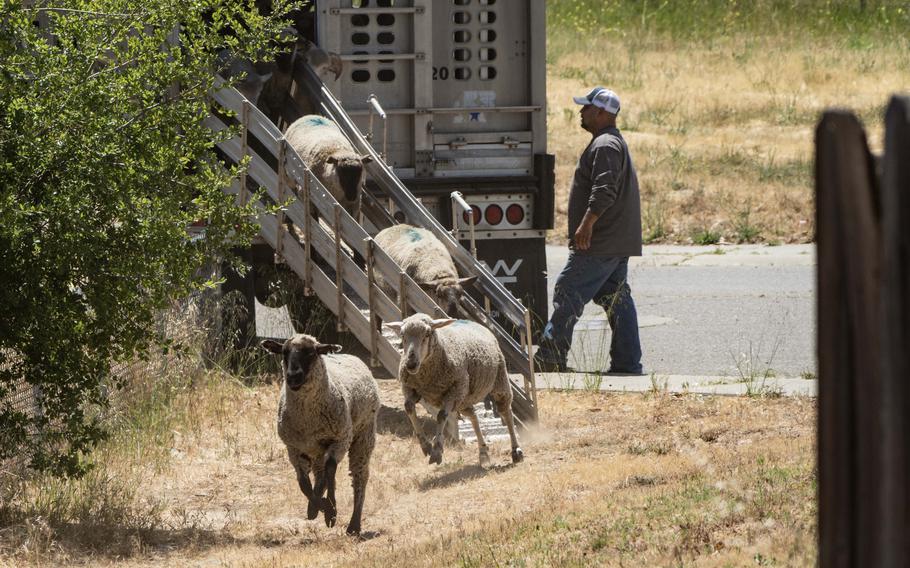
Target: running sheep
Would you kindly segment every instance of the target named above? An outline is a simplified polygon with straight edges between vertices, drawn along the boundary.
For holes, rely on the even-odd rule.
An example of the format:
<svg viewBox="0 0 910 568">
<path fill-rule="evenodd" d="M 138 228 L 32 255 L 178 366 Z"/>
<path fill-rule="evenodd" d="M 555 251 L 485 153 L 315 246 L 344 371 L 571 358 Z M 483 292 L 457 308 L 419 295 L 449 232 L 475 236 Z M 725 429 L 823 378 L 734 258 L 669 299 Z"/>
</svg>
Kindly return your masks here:
<svg viewBox="0 0 910 568">
<path fill-rule="evenodd" d="M 457 412 L 470 419 L 477 438 L 481 466 L 489 462 L 488 447 L 483 437 L 473 406 L 490 394 L 508 430 L 512 447 L 511 457 L 514 464 L 523 460 L 523 452 L 519 445 L 511 410 L 512 394 L 504 357 L 495 337 L 488 329 L 474 322 L 449 318 L 433 319 L 426 314 L 418 313 L 400 322 L 387 323 L 402 337 L 402 354 L 399 370 L 399 379 L 405 399 L 405 410 L 411 422 L 423 453 L 428 456 L 430 464 L 442 462 L 444 426 L 450 414 Z M 417 421 L 415 405 L 422 400 L 439 409 L 435 438 L 431 444 L 422 433 Z"/>
<path fill-rule="evenodd" d="M 378 232 L 374 240 L 413 280 L 435 298 L 448 315 L 457 316 L 458 303 L 465 292 L 464 287 L 474 282 L 478 276 L 460 278 L 450 254 L 443 243 L 430 230 L 405 224 L 397 224 Z M 378 277 L 378 282 L 390 296 L 393 292 L 388 284 Z"/>
<path fill-rule="evenodd" d="M 334 122 L 322 116 L 316 115 L 306 115 L 292 123 L 285 134 L 285 138 L 296 151 L 304 162 L 327 189 L 352 217 L 357 217 L 360 207 L 360 193 L 364 178 L 363 165 L 373 160 L 368 156 L 360 156 Z"/>
<path fill-rule="evenodd" d="M 337 466 L 347 452 L 354 497 L 353 513 L 347 528 L 347 534 L 359 534 L 366 487 L 369 476 L 369 464 L 376 437 L 376 419 L 380 404 L 377 386 L 367 366 L 359 359 L 350 355 L 329 355 L 340 351 L 340 345 L 319 343 L 313 336 L 297 334 L 282 343 L 272 340 L 264 340 L 260 345 L 268 351 L 282 356 L 283 385 L 279 404 L 277 427 L 279 436 L 287 448 L 289 460 L 295 469 L 299 486 L 308 501 L 307 518 L 313 520 L 323 510 L 326 526 L 334 526 L 336 519 L 335 479 Z M 311 483 L 309 472 L 313 469 L 315 488 Z"/>
</svg>

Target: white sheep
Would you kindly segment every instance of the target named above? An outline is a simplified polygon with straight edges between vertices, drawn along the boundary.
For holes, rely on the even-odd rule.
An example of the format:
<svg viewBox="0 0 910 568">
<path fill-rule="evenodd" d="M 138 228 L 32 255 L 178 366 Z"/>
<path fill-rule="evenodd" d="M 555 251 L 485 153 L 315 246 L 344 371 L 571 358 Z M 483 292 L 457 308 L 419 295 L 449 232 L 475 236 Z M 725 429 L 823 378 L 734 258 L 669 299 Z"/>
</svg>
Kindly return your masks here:
<svg viewBox="0 0 910 568">
<path fill-rule="evenodd" d="M 457 316 L 458 302 L 464 294 L 464 287 L 474 282 L 478 276 L 460 278 L 450 254 L 443 243 L 430 230 L 405 224 L 397 224 L 378 232 L 374 240 L 415 282 L 436 298 L 440 306 L 451 316 Z M 377 280 L 390 296 L 393 290 L 379 275 Z"/>
<path fill-rule="evenodd" d="M 293 122 L 286 131 L 285 138 L 315 175 L 335 198 L 355 219 L 360 209 L 360 191 L 364 178 L 363 165 L 372 159 L 368 156 L 360 156 L 334 122 L 322 116 L 316 115 L 306 115 Z"/>
<path fill-rule="evenodd" d="M 369 461 L 375 444 L 377 415 L 380 405 L 377 386 L 370 371 L 359 358 L 348 355 L 328 355 L 342 349 L 337 345 L 320 343 L 311 335 L 297 334 L 282 343 L 272 340 L 264 340 L 260 345 L 268 351 L 282 355 L 283 384 L 278 412 L 277 432 L 287 448 L 289 459 L 295 470 L 300 489 L 308 499 L 307 518 L 313 520 L 322 509 L 327 526 L 334 526 L 336 520 L 335 479 L 337 465 L 347 453 L 354 497 L 354 509 L 346 532 L 359 535 L 366 487 L 369 476 Z M 311 484 L 309 473 L 312 468 L 316 487 Z"/>
<path fill-rule="evenodd" d="M 488 447 L 482 435 L 473 406 L 490 394 L 508 429 L 512 446 L 511 459 L 516 463 L 523 460 L 523 451 L 519 446 L 511 410 L 512 394 L 504 357 L 495 337 L 488 329 L 474 322 L 449 318 L 433 319 L 426 314 L 418 313 L 400 322 L 386 324 L 402 337 L 402 354 L 399 370 L 399 379 L 405 399 L 405 410 L 411 422 L 423 453 L 430 457 L 429 464 L 442 462 L 444 426 L 450 414 L 456 412 L 468 417 L 472 424 L 477 438 L 481 465 L 489 461 Z M 415 405 L 422 399 L 439 409 L 436 434 L 432 444 L 425 438 L 417 422 Z"/>
</svg>

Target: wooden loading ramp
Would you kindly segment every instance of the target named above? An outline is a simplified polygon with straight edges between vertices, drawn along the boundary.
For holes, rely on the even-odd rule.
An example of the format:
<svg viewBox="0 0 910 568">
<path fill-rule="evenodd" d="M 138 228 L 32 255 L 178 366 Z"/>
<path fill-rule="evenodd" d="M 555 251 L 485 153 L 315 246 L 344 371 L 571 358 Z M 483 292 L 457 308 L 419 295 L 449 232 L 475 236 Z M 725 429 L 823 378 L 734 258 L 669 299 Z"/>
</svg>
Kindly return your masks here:
<svg viewBox="0 0 910 568">
<path fill-rule="evenodd" d="M 259 213 L 256 219 L 262 237 L 303 281 L 307 293 L 313 293 L 370 353 L 371 365 L 384 367 L 392 376 L 397 376 L 400 352 L 377 328 L 375 318 L 393 322 L 419 311 L 441 318 L 445 313 L 374 241 L 358 222 L 347 213 L 287 142 L 278 127 L 234 88 L 220 87 L 213 92 L 213 112 L 205 122 L 216 133 L 239 125 L 238 133 L 217 146 L 229 163 L 249 159 L 247 171 L 225 191 L 236 196 L 237 202 L 248 203 L 259 190 L 265 200 L 252 203 Z M 511 368 L 524 377 L 523 385 L 512 381 L 513 413 L 520 423 L 537 421 L 538 414 L 530 336 L 530 313 L 491 273 L 452 237 L 406 188 L 368 142 L 312 68 L 302 64 L 296 87 L 309 95 L 321 113 L 337 123 L 359 153 L 371 155 L 374 161 L 364 166 L 373 180 L 413 222 L 431 231 L 446 245 L 462 275 L 478 275 L 475 286 L 492 309 L 503 315 L 523 340 L 519 342 L 467 294 L 459 306 L 466 316 L 493 331 Z M 386 208 L 364 191 L 362 212 L 376 227 L 387 227 L 393 222 Z M 376 283 L 378 274 L 395 290 L 399 300 L 390 299 Z M 344 248 L 359 254 L 367 262 L 362 270 Z M 317 210 L 321 222 L 305 212 Z M 273 214 L 273 204 L 286 204 Z"/>
</svg>

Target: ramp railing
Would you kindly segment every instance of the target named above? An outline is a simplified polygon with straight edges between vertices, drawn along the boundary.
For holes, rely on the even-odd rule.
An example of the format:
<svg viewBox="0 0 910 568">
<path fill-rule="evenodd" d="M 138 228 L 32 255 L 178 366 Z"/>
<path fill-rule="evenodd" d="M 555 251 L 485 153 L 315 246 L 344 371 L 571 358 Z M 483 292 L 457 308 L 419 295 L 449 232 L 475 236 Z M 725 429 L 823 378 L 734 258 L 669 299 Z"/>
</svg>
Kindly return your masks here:
<svg viewBox="0 0 910 568">
<path fill-rule="evenodd" d="M 249 160 L 246 172 L 226 192 L 236 195 L 239 202 L 249 203 L 253 198 L 261 236 L 302 280 L 308 293 L 315 293 L 320 300 L 371 354 L 371 363 L 397 376 L 400 353 L 379 331 L 376 318 L 388 321 L 398 320 L 418 311 L 441 317 L 445 311 L 388 256 L 321 183 L 271 121 L 235 89 L 222 87 L 212 94 L 217 109 L 206 120 L 206 125 L 217 133 L 239 125 L 239 133 L 217 145 L 229 162 Z M 491 328 L 499 340 L 507 357 L 521 369 L 530 372 L 531 366 L 517 342 L 471 300 L 462 305 L 471 316 Z M 526 375 L 525 390 L 513 383 L 513 412 L 520 421 L 536 420 L 537 412 L 533 384 Z M 372 149 L 355 144 L 359 151 L 373 155 L 373 163 L 397 181 L 389 168 Z M 427 226 L 449 246 L 455 241 L 428 215 Z M 348 118 L 346 125 L 336 118 L 339 110 L 326 114 L 338 122 L 349 136 L 351 127 L 364 145 L 362 136 Z M 399 297 L 396 303 L 376 284 L 379 275 Z M 362 269 L 345 250 L 344 245 L 367 261 Z M 382 209 L 373 199 L 364 209 Z M 511 297 L 513 315 L 522 307 Z M 500 294 L 508 292 L 490 275 Z M 411 196 L 412 204 L 426 212 Z M 280 206 L 269 208 L 269 201 Z"/>
<path fill-rule="evenodd" d="M 486 325 L 496 336 L 509 363 L 525 377 L 524 392 L 518 391 L 536 411 L 536 386 L 532 352 L 531 323 L 530 311 L 517 300 L 491 272 L 488 268 L 463 247 L 409 191 L 363 135 L 339 102 L 314 70 L 302 61 L 296 68 L 297 88 L 303 90 L 322 113 L 337 123 L 359 153 L 370 155 L 374 160 L 365 166 L 372 179 L 410 220 L 431 231 L 446 246 L 462 275 L 477 275 L 474 286 L 483 296 L 486 304 L 503 316 L 519 333 L 520 343 L 472 298 L 465 296 L 460 305 L 471 318 Z"/>
</svg>

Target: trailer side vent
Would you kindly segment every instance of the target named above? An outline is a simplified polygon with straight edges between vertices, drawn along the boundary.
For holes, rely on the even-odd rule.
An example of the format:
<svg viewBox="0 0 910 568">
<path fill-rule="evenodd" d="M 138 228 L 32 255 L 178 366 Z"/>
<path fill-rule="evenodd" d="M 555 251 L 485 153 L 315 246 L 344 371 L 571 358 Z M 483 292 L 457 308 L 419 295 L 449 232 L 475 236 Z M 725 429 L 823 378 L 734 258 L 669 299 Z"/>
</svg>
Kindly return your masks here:
<svg viewBox="0 0 910 568">
<path fill-rule="evenodd" d="M 394 43 L 395 39 L 395 35 L 390 32 L 382 32 L 378 34 L 377 39 L 378 43 L 384 45 L 388 45 Z"/>
<path fill-rule="evenodd" d="M 470 22 L 470 13 L 462 11 L 454 12 L 453 18 L 455 24 L 462 25 L 466 24 Z"/>
<path fill-rule="evenodd" d="M 395 71 L 391 69 L 383 69 L 378 71 L 377 76 L 378 80 L 382 82 L 391 82 L 395 80 Z"/>
<path fill-rule="evenodd" d="M 356 27 L 363 27 L 369 25 L 370 19 L 368 15 L 364 14 L 356 14 L 351 17 L 351 24 Z"/>
<path fill-rule="evenodd" d="M 454 60 L 460 62 L 469 61 L 471 56 L 470 50 L 463 48 L 458 48 L 454 50 L 453 55 Z"/>
<path fill-rule="evenodd" d="M 480 22 L 484 24 L 493 24 L 496 20 L 496 13 L 492 11 L 480 11 Z"/>
<path fill-rule="evenodd" d="M 470 79 L 471 73 L 470 69 L 466 67 L 456 67 L 454 71 L 454 75 L 455 79 L 460 80 L 466 80 Z"/>
<path fill-rule="evenodd" d="M 496 75 L 497 75 L 496 68 L 492 66 L 480 66 L 480 78 L 483 80 L 490 80 L 495 79 Z"/>
<path fill-rule="evenodd" d="M 351 40 L 354 45 L 366 45 L 370 42 L 370 38 L 369 34 L 362 32 L 358 32 L 353 34 Z"/>
<path fill-rule="evenodd" d="M 377 17 L 377 23 L 381 26 L 390 26 L 394 25 L 395 21 L 395 16 L 392 14 L 379 14 Z"/>
<path fill-rule="evenodd" d="M 359 69 L 353 71 L 351 75 L 352 80 L 359 83 L 366 82 L 370 80 L 370 71 L 363 69 Z"/>
<path fill-rule="evenodd" d="M 471 35 L 469 31 L 465 30 L 456 30 L 454 33 L 454 41 L 457 43 L 467 43 L 471 40 Z"/>
<path fill-rule="evenodd" d="M 485 29 L 480 31 L 479 37 L 481 42 L 488 43 L 495 41 L 497 36 L 495 30 L 489 30 Z"/>
<path fill-rule="evenodd" d="M 487 47 L 479 49 L 480 59 L 482 61 L 492 61 L 496 59 L 497 53 L 495 49 L 491 48 L 485 48 Z"/>
</svg>

